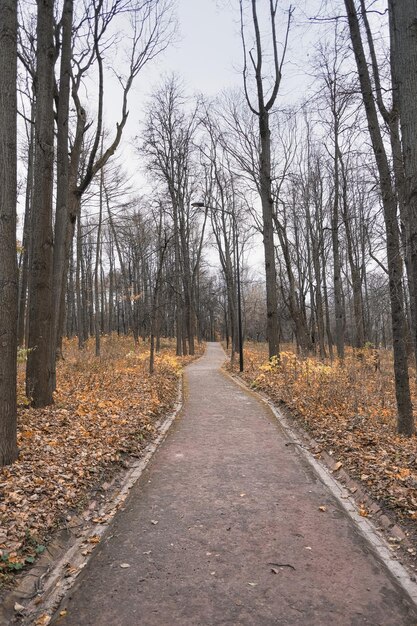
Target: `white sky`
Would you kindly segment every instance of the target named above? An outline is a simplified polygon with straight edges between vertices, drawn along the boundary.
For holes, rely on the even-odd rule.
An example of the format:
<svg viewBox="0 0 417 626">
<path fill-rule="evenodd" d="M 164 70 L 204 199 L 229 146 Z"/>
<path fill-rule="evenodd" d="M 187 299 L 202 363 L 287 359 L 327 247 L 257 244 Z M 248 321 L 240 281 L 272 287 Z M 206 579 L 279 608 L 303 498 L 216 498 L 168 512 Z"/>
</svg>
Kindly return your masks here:
<svg viewBox="0 0 417 626">
<path fill-rule="evenodd" d="M 230 87 L 242 87 L 242 55 L 240 35 L 239 10 L 238 0 L 177 0 L 179 29 L 179 35 L 176 42 L 170 46 L 162 55 L 150 63 L 138 78 L 130 100 L 130 132 L 137 133 L 133 128 L 141 117 L 140 110 L 146 97 L 164 74 L 176 73 L 182 78 L 190 95 L 201 93 L 211 97 Z M 308 65 L 310 56 L 313 52 L 314 43 L 323 31 L 324 26 L 310 23 L 308 17 L 317 14 L 323 4 L 322 0 L 299 0 L 296 4 L 289 40 L 287 59 L 280 91 L 279 100 L 288 104 L 295 104 L 309 89 L 312 82 Z M 281 15 L 278 21 L 278 40 L 285 29 L 286 11 L 290 3 L 286 0 L 279 0 Z M 267 0 L 258 0 L 259 11 L 268 6 Z"/>
</svg>

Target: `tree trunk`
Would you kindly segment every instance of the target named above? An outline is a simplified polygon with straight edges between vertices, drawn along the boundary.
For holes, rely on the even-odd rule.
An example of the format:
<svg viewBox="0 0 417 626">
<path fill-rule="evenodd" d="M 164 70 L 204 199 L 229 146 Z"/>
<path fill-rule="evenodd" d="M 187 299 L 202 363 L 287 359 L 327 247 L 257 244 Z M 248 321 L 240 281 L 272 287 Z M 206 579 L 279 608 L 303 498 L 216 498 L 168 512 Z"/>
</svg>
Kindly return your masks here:
<svg viewBox="0 0 417 626">
<path fill-rule="evenodd" d="M 53 262 L 53 269 L 52 330 L 53 334 L 51 346 L 51 367 L 53 374 L 53 386 L 56 387 L 56 363 L 57 351 L 63 326 L 61 317 L 65 304 L 64 296 L 66 283 L 68 262 L 66 258 L 70 251 L 66 249 L 66 243 L 68 212 L 69 186 L 68 127 L 70 90 L 71 59 L 72 49 L 71 43 L 73 10 L 73 0 L 65 0 L 62 15 L 62 34 L 60 75 L 57 116 L 57 191 L 54 237 Z"/>
<path fill-rule="evenodd" d="M 101 238 L 102 219 L 103 209 L 103 177 L 104 173 L 102 168 L 100 172 L 99 212 L 97 230 L 95 262 L 94 273 L 94 319 L 95 341 L 95 353 L 96 357 L 100 357 L 101 345 L 100 339 L 101 339 L 102 326 L 100 323 L 100 314 L 99 279 L 100 260 Z"/>
<path fill-rule="evenodd" d="M 32 206 L 33 190 L 34 133 L 35 115 L 35 103 L 32 101 L 31 112 L 31 116 L 29 134 L 28 159 L 25 204 L 25 211 L 22 246 L 23 246 L 23 254 L 19 287 L 18 324 L 18 346 L 26 346 L 25 336 L 26 322 L 26 311 L 29 267 L 30 251 Z"/>
<path fill-rule="evenodd" d="M 55 51 L 53 34 L 54 24 L 54 0 L 38 0 L 37 37 L 37 66 L 35 132 L 35 152 L 31 258 L 30 263 L 29 308 L 28 357 L 26 375 L 26 386 L 27 394 L 32 400 L 33 406 L 40 407 L 53 403 L 53 382 L 50 356 L 52 337 L 52 255 L 53 251 L 52 216 L 54 149 L 54 113 L 53 108 Z"/>
<path fill-rule="evenodd" d="M 408 365 L 406 342 L 406 325 L 402 284 L 402 268 L 399 241 L 396 195 L 392 186 L 390 169 L 379 124 L 367 63 L 361 37 L 359 23 L 354 0 L 344 0 L 348 16 L 349 28 L 358 71 L 362 95 L 368 122 L 368 127 L 379 174 L 379 182 L 381 191 L 387 239 L 387 252 L 394 356 L 394 370 L 396 394 L 398 413 L 397 427 L 399 433 L 409 436 L 414 433 L 414 424 L 409 384 Z"/>
<path fill-rule="evenodd" d="M 260 191 L 262 208 L 263 224 L 263 239 L 265 262 L 266 292 L 267 308 L 267 327 L 269 358 L 279 355 L 278 299 L 277 296 L 277 277 L 275 261 L 275 251 L 273 231 L 273 205 L 271 179 L 271 151 L 269 121 L 269 112 L 261 109 L 259 117 L 260 145 Z"/>
<path fill-rule="evenodd" d="M 17 409 L 16 404 L 17 348 L 17 306 L 18 278 L 16 248 L 17 158 L 16 132 L 17 102 L 16 82 L 17 78 L 17 4 L 15 0 L 0 0 L 1 19 L 0 24 L 0 153 L 2 157 L 0 161 L 0 246 L 2 257 L 0 265 L 0 325 L 1 347 L 0 372 L 0 466 L 12 463 L 18 455 L 16 432 Z"/>
<path fill-rule="evenodd" d="M 391 60 L 395 101 L 399 108 L 402 145 L 403 165 L 405 177 L 403 189 L 404 197 L 404 216 L 407 244 L 406 255 L 408 270 L 411 301 L 410 305 L 413 329 L 413 343 L 417 359 L 417 217 L 417 80 L 414 69 L 417 63 L 417 33 L 416 24 L 417 14 L 415 1 L 403 0 L 396 2 L 388 0 L 391 24 L 391 43 L 392 49 Z"/>
<path fill-rule="evenodd" d="M 338 143 L 339 129 L 338 121 L 334 120 L 334 130 L 335 152 L 333 161 L 334 165 L 334 193 L 331 220 L 333 263 L 333 282 L 335 305 L 335 337 L 337 353 L 339 359 L 344 359 L 344 312 L 342 288 L 341 269 L 339 238 L 339 213 L 340 191 L 339 152 L 340 152 Z"/>
<path fill-rule="evenodd" d="M 82 350 L 84 346 L 84 308 L 82 298 L 82 245 L 81 216 L 78 216 L 77 221 L 76 255 L 76 296 L 77 318 L 78 349 Z"/>
</svg>

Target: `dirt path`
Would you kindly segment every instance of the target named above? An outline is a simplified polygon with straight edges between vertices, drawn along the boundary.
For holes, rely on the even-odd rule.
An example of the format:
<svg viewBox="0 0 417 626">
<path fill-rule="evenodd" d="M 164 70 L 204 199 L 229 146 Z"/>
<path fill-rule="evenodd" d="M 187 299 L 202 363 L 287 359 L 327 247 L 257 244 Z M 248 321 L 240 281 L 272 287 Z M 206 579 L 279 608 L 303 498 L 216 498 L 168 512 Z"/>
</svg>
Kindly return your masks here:
<svg viewBox="0 0 417 626">
<path fill-rule="evenodd" d="M 287 625 L 328 626 L 367 625 L 417 626 L 417 616 L 404 595 L 370 551 L 353 524 L 330 493 L 292 446 L 285 447 L 287 438 L 266 407 L 218 370 L 225 356 L 219 344 L 209 344 L 205 357 L 187 368 L 185 407 L 128 500 L 126 506 L 64 604 L 69 613 L 56 623 L 74 626 L 124 626 Z"/>
</svg>

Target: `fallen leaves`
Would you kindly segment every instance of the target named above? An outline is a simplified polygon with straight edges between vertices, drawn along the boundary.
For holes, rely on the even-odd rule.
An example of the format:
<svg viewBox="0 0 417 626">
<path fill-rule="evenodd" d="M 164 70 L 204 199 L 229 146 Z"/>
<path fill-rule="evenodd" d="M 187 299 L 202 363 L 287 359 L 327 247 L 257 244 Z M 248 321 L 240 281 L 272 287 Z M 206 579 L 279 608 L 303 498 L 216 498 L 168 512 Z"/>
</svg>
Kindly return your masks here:
<svg viewBox="0 0 417 626">
<path fill-rule="evenodd" d="M 192 358 L 176 358 L 174 345 L 166 341 L 156 359 L 155 374 L 151 376 L 148 371 L 149 350 L 146 344 L 134 348 L 130 337 L 107 337 L 102 340 L 102 358 L 94 358 L 94 345 L 90 345 L 80 352 L 75 341 L 67 342 L 64 349 L 65 360 L 59 362 L 57 370 L 57 390 L 54 396 L 55 405 L 42 409 L 29 407 L 24 396 L 24 366 L 20 366 L 18 395 L 19 411 L 18 437 L 20 457 L 13 465 L 0 469 L 0 585 L 14 573 L 31 564 L 44 549 L 44 545 L 57 527 L 67 527 L 73 511 L 84 508 L 92 488 L 100 490 L 100 485 L 125 463 L 125 458 L 131 454 L 139 456 L 146 445 L 156 434 L 155 422 L 171 410 L 177 398 L 178 376 L 182 366 Z M 91 549 L 100 539 L 94 534 L 90 539 Z"/>
</svg>

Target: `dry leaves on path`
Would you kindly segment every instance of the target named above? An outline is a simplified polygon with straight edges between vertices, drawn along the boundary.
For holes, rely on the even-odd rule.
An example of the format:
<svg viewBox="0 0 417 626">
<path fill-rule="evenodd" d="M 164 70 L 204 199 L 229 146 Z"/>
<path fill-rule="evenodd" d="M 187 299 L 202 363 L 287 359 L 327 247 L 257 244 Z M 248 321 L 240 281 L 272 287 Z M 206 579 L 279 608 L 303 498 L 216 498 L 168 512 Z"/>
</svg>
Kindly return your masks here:
<svg viewBox="0 0 417 626">
<path fill-rule="evenodd" d="M 20 373 L 19 396 L 18 436 L 20 457 L 13 465 L 0 470 L 0 584 L 8 580 L 11 574 L 34 562 L 37 555 L 44 551 L 46 543 L 54 529 L 65 524 L 72 511 L 86 506 L 89 492 L 120 466 L 124 456 L 129 454 L 140 455 L 142 449 L 155 434 L 155 422 L 171 410 L 177 398 L 178 378 L 181 368 L 190 358 L 180 359 L 176 357 L 173 345 L 167 342 L 156 359 L 155 373 L 151 376 L 148 371 L 150 353 L 146 344 L 135 347 L 131 338 L 103 338 L 102 357 L 98 359 L 93 355 L 93 345 L 88 346 L 80 353 L 73 341 L 65 346 L 65 360 L 59 363 L 54 406 L 36 410 L 28 406 L 23 395 L 23 367 Z"/>
</svg>

